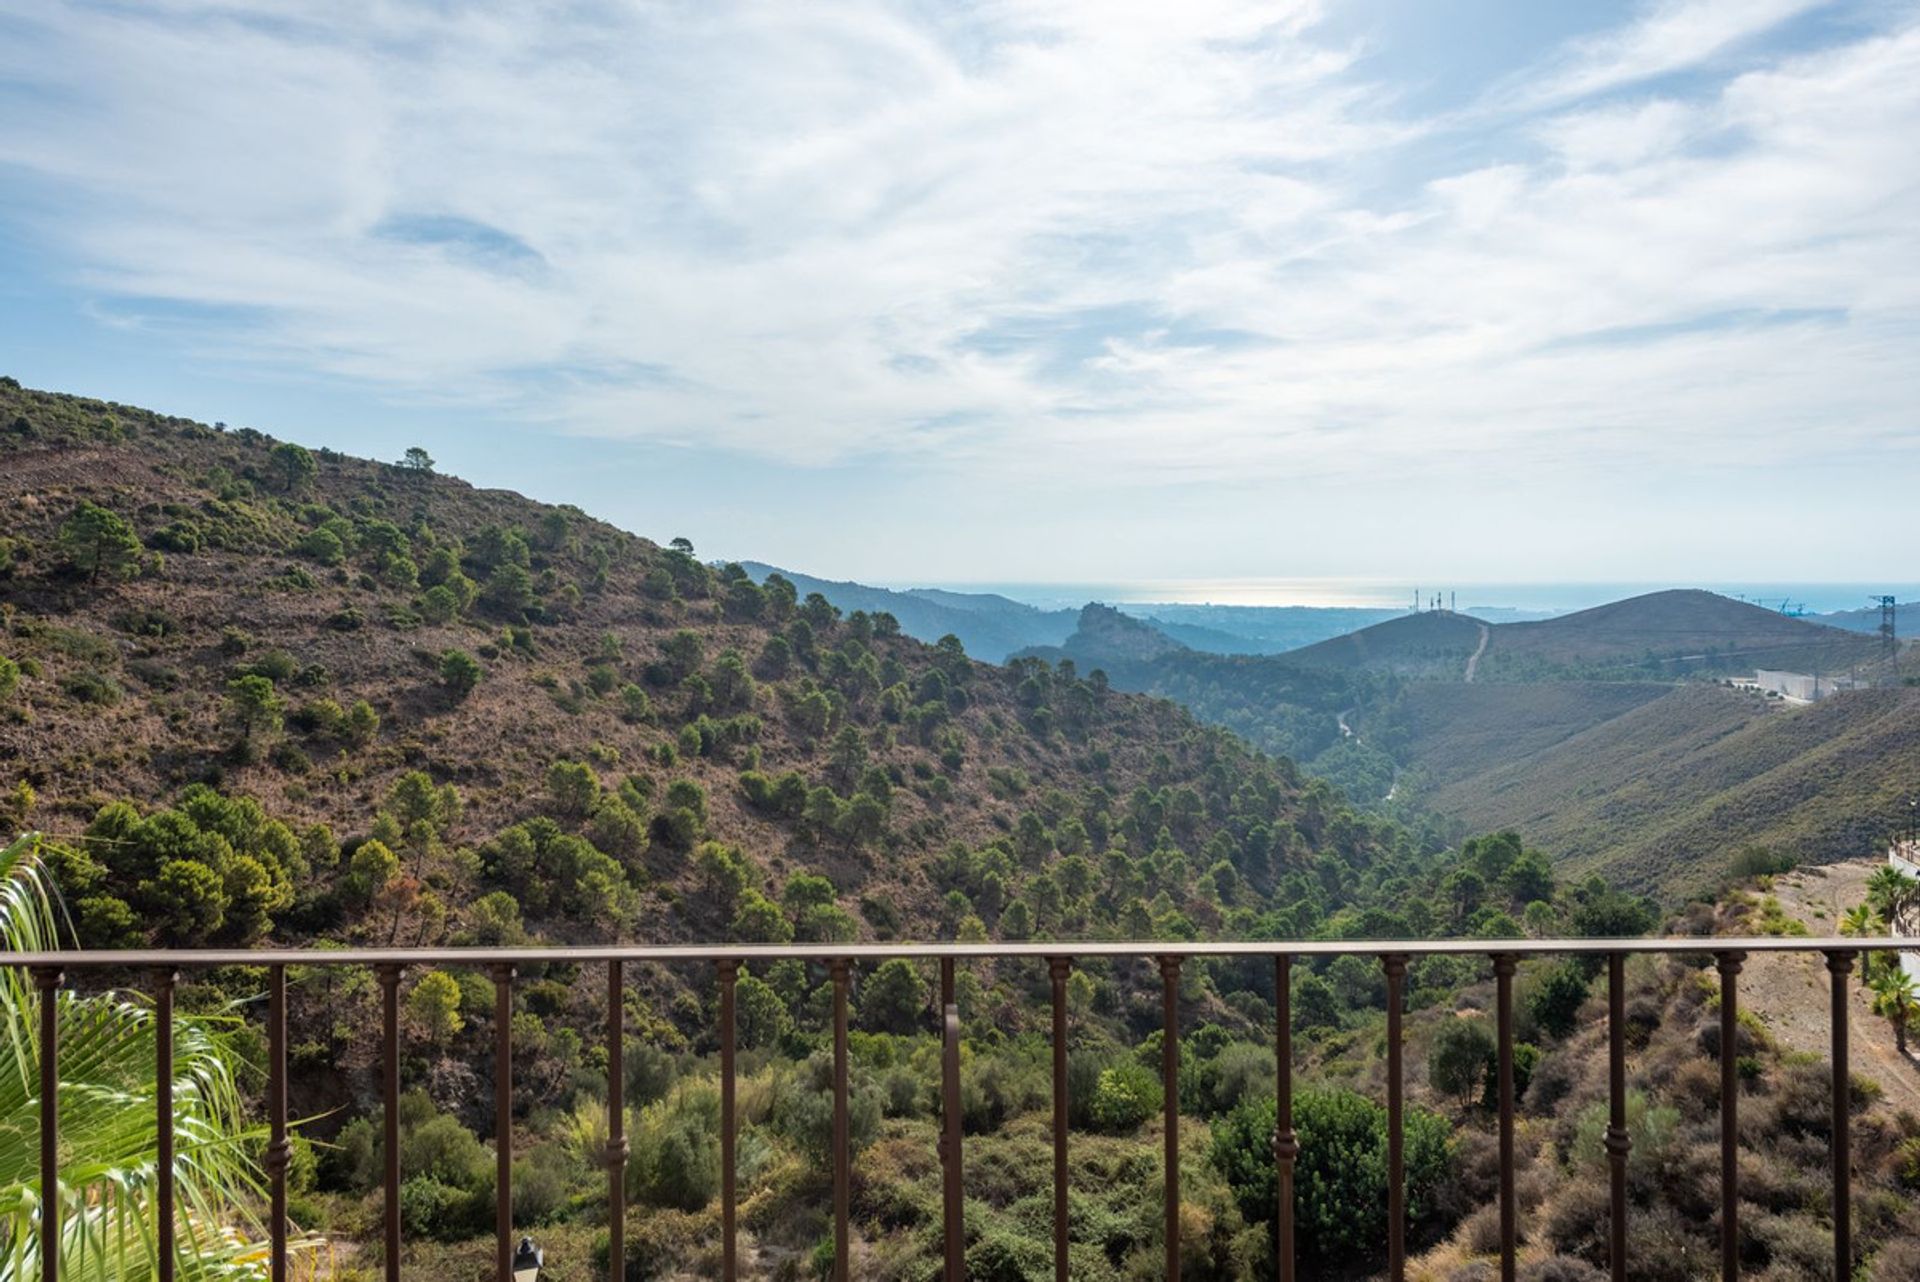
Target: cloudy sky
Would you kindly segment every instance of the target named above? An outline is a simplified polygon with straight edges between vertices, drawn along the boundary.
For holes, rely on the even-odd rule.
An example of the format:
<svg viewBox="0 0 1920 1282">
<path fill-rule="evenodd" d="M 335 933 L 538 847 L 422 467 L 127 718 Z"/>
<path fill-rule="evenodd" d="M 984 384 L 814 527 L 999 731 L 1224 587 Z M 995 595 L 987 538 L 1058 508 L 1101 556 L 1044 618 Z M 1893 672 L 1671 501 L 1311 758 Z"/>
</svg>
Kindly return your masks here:
<svg viewBox="0 0 1920 1282">
<path fill-rule="evenodd" d="M 1763 0 L 1550 4 L 1532 0 L 1071 0 L 731 2 L 0 0 L 0 369 L 31 385 L 84 392 L 389 458 L 419 442 L 458 475 L 580 505 L 643 533 L 837 576 L 925 582 L 1323 575 L 1468 580 L 1916 579 L 1920 468 L 1920 3 Z"/>
</svg>

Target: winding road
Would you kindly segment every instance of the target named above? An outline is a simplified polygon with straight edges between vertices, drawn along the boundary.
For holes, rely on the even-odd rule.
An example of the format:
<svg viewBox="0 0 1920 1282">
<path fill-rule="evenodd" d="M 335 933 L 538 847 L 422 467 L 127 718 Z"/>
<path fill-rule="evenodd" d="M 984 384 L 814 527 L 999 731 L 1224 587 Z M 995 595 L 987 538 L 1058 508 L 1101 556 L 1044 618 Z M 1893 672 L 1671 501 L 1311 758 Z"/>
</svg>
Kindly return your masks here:
<svg viewBox="0 0 1920 1282">
<path fill-rule="evenodd" d="M 1480 631 L 1479 643 L 1475 651 L 1468 659 L 1464 676 L 1464 683 L 1472 683 L 1475 679 L 1477 665 L 1489 646 L 1491 633 L 1489 625 L 1477 621 Z"/>
</svg>

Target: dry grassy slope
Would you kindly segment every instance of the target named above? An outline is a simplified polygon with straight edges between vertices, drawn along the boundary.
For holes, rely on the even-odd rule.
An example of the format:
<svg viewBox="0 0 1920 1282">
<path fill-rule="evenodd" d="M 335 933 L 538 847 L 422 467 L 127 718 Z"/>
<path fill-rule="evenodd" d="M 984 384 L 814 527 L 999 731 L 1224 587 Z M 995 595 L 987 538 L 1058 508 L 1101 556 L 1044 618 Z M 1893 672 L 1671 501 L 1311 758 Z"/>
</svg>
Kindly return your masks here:
<svg viewBox="0 0 1920 1282">
<path fill-rule="evenodd" d="M 1741 845 L 1773 845 L 1808 863 L 1825 863 L 1870 852 L 1900 811 L 1920 769 L 1920 689 L 1861 691 L 1798 708 L 1717 686 L 1685 686 L 1528 757 L 1447 783 L 1428 798 L 1433 807 L 1478 829 L 1515 826 L 1577 871 L 1600 870 L 1633 887 L 1681 892 L 1708 886 Z"/>
<path fill-rule="evenodd" d="M 972 664 L 971 705 L 955 719 L 966 757 L 945 803 L 897 787 L 888 837 L 873 851 L 810 846 L 744 807 L 737 782 L 740 765 L 697 758 L 664 768 L 647 759 L 684 721 L 678 692 L 658 689 L 653 723 L 625 724 L 614 700 L 586 698 L 571 712 L 562 698 L 610 633 L 622 649 L 622 678 L 634 680 L 673 630 L 691 628 L 704 638 L 708 661 L 729 645 L 753 660 L 771 634 L 770 624 L 725 622 L 713 600 L 660 603 L 640 593 L 641 578 L 663 558 L 657 545 L 579 516 L 571 551 L 535 553 L 534 570 L 584 585 L 591 545 L 613 553 L 609 585 L 567 617 L 535 627 L 535 655 L 487 658 L 488 676 L 466 702 L 455 702 L 436 684 L 434 655 L 451 646 L 477 652 L 500 637 L 501 620 L 482 616 L 404 631 L 384 620 L 417 596 L 304 562 L 287 550 L 304 528 L 270 483 L 270 439 L 214 430 L 132 408 L 0 386 L 0 532 L 25 553 L 0 580 L 0 653 L 39 663 L 0 722 L 1 785 L 25 777 L 41 795 L 35 822 L 54 831 L 77 832 L 103 801 L 123 797 L 161 804 L 188 782 L 217 774 L 226 790 L 256 795 L 277 818 L 330 823 L 342 836 L 364 833 L 385 790 L 407 769 L 459 784 L 467 807 L 450 840 L 471 845 L 542 809 L 544 768 L 557 758 L 585 759 L 596 744 L 618 755 L 600 774 L 699 779 L 712 797 L 711 835 L 746 848 L 779 881 L 803 865 L 832 875 L 850 909 L 861 894 L 892 893 L 911 932 L 927 933 L 937 899 L 924 879 L 926 858 L 955 840 L 978 844 L 1001 834 L 1053 788 L 1077 797 L 1098 784 L 1123 801 L 1136 784 L 1204 785 L 1206 741 L 1214 744 L 1234 785 L 1259 769 L 1244 748 L 1164 701 L 1114 692 L 1101 700 L 1086 736 L 1029 734 L 1007 670 Z M 371 701 L 384 721 L 376 743 L 355 751 L 312 745 L 316 769 L 298 777 L 267 764 L 225 765 L 235 738 L 222 702 L 236 660 L 219 648 L 229 626 L 253 634 L 258 652 L 278 647 L 330 674 L 325 688 L 288 691 L 289 703 L 317 695 Z M 246 547 L 168 554 L 161 575 L 92 588 L 58 572 L 53 543 L 59 525 L 82 499 L 125 513 L 146 539 L 180 511 L 208 518 L 213 470 L 253 481 L 258 497 L 228 510 L 257 526 Z M 450 477 L 412 478 L 387 465 L 327 454 L 302 501 L 390 519 L 404 527 L 423 517 L 439 535 L 469 539 L 489 522 L 533 529 L 551 509 L 511 493 L 480 491 Z M 757 700 L 763 771 L 798 770 L 817 784 L 826 772 L 826 746 L 797 734 L 767 682 Z M 693 926 L 673 906 L 690 879 L 685 857 L 656 849 L 647 857 L 658 878 L 632 930 L 650 936 L 684 936 Z M 83 705 L 62 689 L 71 674 L 97 665 L 127 690 L 116 707 Z M 904 734 L 874 757 L 913 784 L 916 766 L 947 774 L 935 750 Z M 933 648 L 902 638 L 875 640 L 876 654 L 899 659 L 914 679 L 934 662 Z M 1015 767 L 1032 781 L 1021 797 L 995 795 L 987 771 Z M 1279 763 L 1275 819 L 1288 819 L 1300 783 L 1289 765 Z M 130 634 L 132 615 L 163 611 L 178 629 L 163 638 Z M 286 591 L 269 585 L 293 566 L 320 580 L 314 590 Z M 360 631 L 333 631 L 325 620 L 351 605 L 369 619 Z M 1196 849 L 1214 829 L 1207 818 L 1193 841 Z M 862 729 L 880 725 L 868 706 Z"/>
<path fill-rule="evenodd" d="M 1674 687 L 1658 683 L 1569 681 L 1542 683 L 1457 683 L 1425 682 L 1410 684 L 1393 713 L 1394 726 L 1401 733 L 1406 763 L 1420 769 L 1432 787 L 1441 787 L 1503 765 L 1523 761 L 1593 727 L 1668 694 Z"/>
<path fill-rule="evenodd" d="M 1457 678 L 1480 643 L 1483 625 L 1468 616 L 1449 612 L 1427 612 L 1394 619 L 1287 653 L 1285 658 L 1290 664 L 1350 668 L 1381 668 L 1403 673 Z"/>
</svg>

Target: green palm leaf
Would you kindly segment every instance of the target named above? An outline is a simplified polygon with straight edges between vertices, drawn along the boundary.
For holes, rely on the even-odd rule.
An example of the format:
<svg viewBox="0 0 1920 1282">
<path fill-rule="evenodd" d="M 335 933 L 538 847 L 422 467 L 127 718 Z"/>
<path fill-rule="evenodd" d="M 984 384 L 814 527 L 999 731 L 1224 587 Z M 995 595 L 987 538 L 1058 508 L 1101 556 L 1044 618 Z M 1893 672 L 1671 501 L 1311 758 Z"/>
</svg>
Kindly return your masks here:
<svg viewBox="0 0 1920 1282">
<path fill-rule="evenodd" d="M 90 995 L 60 992 L 58 996 L 61 1275 L 76 1282 L 142 1282 L 157 1275 L 155 1192 L 158 1179 L 155 1063 L 158 1023 L 148 1003 L 120 994 Z M 174 1020 L 175 1269 L 180 1282 L 253 1281 L 267 1274 L 258 1215 L 265 1187 L 257 1157 L 263 1134 L 246 1124 L 244 1099 L 235 1074 L 242 1060 L 230 1042 L 231 1019 L 180 1016 Z M 42 1193 L 39 1168 L 38 993 L 22 969 L 0 966 L 0 1206 L 0 1282 L 28 1282 L 40 1275 Z M 0 951 L 49 951 L 58 946 L 53 899 L 39 855 L 39 837 L 29 835 L 0 850 Z"/>
</svg>

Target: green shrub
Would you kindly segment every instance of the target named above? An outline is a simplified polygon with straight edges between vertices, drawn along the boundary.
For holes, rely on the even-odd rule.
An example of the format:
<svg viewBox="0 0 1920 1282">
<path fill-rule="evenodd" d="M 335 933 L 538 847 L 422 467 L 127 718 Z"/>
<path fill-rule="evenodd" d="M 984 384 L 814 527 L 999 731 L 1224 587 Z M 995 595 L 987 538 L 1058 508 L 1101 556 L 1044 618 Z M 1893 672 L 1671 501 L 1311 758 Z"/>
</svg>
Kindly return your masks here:
<svg viewBox="0 0 1920 1282">
<path fill-rule="evenodd" d="M 1494 1040 L 1484 1017 L 1471 1016 L 1445 1020 L 1435 1036 L 1428 1054 L 1428 1081 L 1434 1090 L 1457 1098 L 1463 1108 L 1477 1094 L 1486 1075 L 1490 1056 L 1495 1052 Z"/>
<path fill-rule="evenodd" d="M 118 703 L 124 692 L 116 682 L 96 670 L 86 669 L 68 676 L 62 683 L 62 687 L 69 695 L 83 703 L 100 706 L 111 706 Z"/>
<path fill-rule="evenodd" d="M 689 1211 L 701 1210 L 718 1194 L 720 1179 L 719 1125 L 719 1094 L 712 1085 L 683 1085 L 665 1098 L 648 1105 L 638 1117 L 634 1131 L 629 1186 L 635 1196 L 649 1205 Z"/>
<path fill-rule="evenodd" d="M 110 578 L 129 578 L 138 573 L 143 548 L 131 524 L 116 512 L 83 501 L 59 530 L 58 543 L 67 564 L 90 582 L 96 582 L 104 575 Z"/>
<path fill-rule="evenodd" d="M 1294 1121 L 1301 1148 L 1295 1175 L 1298 1243 L 1300 1258 L 1323 1266 L 1337 1262 L 1344 1266 L 1377 1261 L 1383 1253 L 1379 1226 L 1386 1220 L 1386 1109 L 1366 1097 L 1344 1089 L 1308 1089 L 1296 1093 Z M 1214 1124 L 1210 1153 L 1212 1165 L 1227 1181 L 1246 1220 L 1272 1223 L 1276 1194 L 1273 1140 L 1277 1109 L 1274 1099 L 1247 1103 Z M 1438 1220 L 1440 1194 L 1452 1171 L 1452 1133 L 1445 1119 L 1417 1107 L 1405 1114 L 1404 1145 L 1406 1203 L 1409 1222 L 1423 1232 Z"/>
<path fill-rule="evenodd" d="M 459 699 L 465 699 L 480 682 L 484 675 L 484 669 L 472 656 L 459 649 L 449 649 L 441 655 L 439 662 L 439 673 L 442 684 Z"/>
<path fill-rule="evenodd" d="M 1095 1129 L 1112 1134 L 1131 1134 L 1164 1107 L 1164 1095 L 1159 1077 L 1138 1062 L 1123 1062 L 1101 1071 L 1088 1110 L 1089 1120 Z"/>
<path fill-rule="evenodd" d="M 1570 958 L 1554 964 L 1535 978 L 1527 993 L 1527 1007 L 1539 1027 L 1550 1036 L 1560 1040 L 1570 1034 L 1577 1025 L 1578 1013 L 1587 996 L 1589 979 L 1585 970 L 1579 961 Z"/>
<path fill-rule="evenodd" d="M 236 676 L 257 675 L 277 684 L 289 681 L 299 672 L 299 664 L 287 651 L 275 649 L 268 651 L 236 671 Z"/>
</svg>

